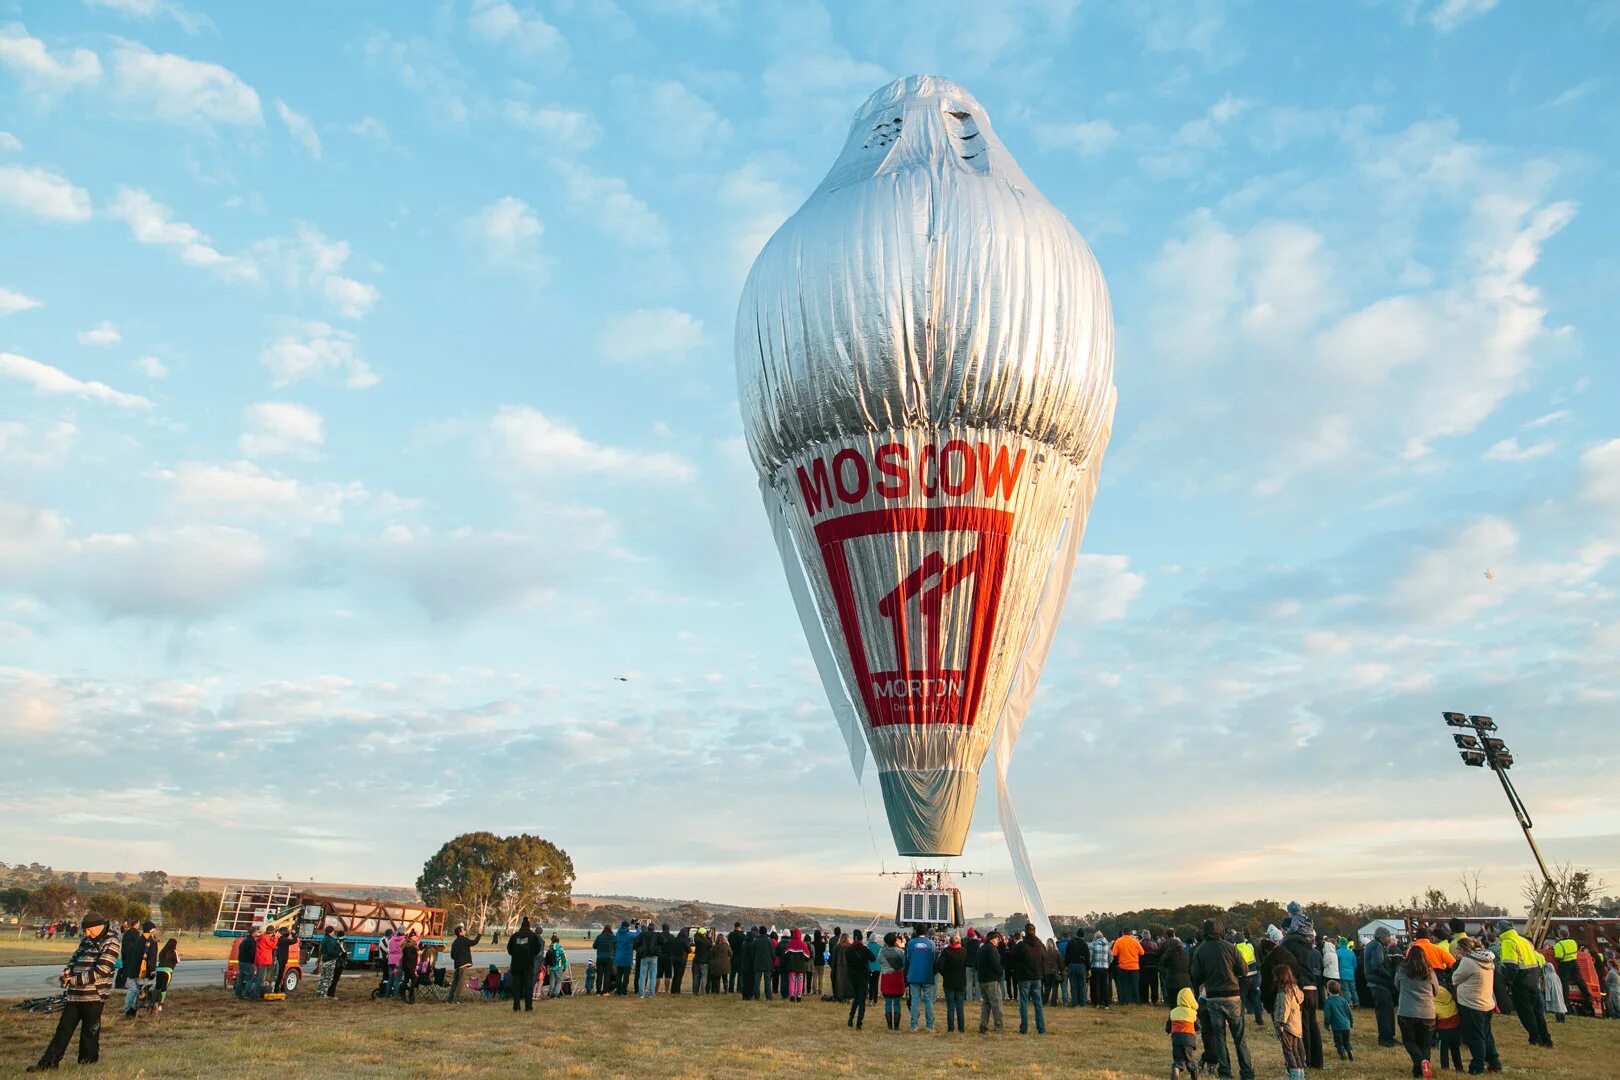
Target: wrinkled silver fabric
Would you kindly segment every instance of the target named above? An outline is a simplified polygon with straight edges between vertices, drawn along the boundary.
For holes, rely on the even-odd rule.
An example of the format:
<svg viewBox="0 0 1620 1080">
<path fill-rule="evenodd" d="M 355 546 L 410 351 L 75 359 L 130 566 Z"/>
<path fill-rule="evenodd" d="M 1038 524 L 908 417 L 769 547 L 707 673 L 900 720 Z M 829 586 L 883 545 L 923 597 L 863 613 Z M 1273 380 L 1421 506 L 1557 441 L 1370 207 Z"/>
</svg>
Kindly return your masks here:
<svg viewBox="0 0 1620 1080">
<path fill-rule="evenodd" d="M 1018 671 L 1042 635 L 1037 623 L 1062 611 L 1045 593 L 1068 585 L 1051 572 L 1061 543 L 1083 528 L 1113 418 L 1112 322 L 1106 287 L 1091 252 L 1065 217 L 1041 196 L 1001 144 L 977 100 L 947 79 L 915 75 L 880 89 L 858 112 L 843 150 L 822 184 L 762 249 L 745 285 L 736 328 L 736 357 L 743 424 L 770 513 L 790 529 L 848 700 L 842 704 L 828 685 L 836 714 L 853 704 L 877 765 L 896 847 L 904 855 L 959 855 L 971 817 L 979 767 L 1000 723 L 1017 732 L 1033 686 Z"/>
</svg>

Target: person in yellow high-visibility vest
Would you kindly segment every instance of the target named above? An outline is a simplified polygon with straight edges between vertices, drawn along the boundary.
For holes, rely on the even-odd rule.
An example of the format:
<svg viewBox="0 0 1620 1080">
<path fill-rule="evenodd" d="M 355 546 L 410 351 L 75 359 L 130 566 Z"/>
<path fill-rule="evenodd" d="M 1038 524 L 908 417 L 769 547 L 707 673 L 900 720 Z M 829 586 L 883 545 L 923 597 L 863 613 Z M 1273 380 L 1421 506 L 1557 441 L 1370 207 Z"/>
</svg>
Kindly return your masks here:
<svg viewBox="0 0 1620 1080">
<path fill-rule="evenodd" d="M 1499 935 L 1500 956 L 1514 1009 L 1529 1038 L 1530 1044 L 1549 1047 L 1553 1045 L 1547 1027 L 1541 991 L 1541 967 L 1545 960 L 1529 941 L 1517 933 L 1510 921 L 1502 920 L 1496 924 Z"/>
<path fill-rule="evenodd" d="M 1568 926 L 1560 926 L 1557 933 L 1557 939 L 1553 945 L 1553 955 L 1563 987 L 1566 1005 L 1573 1008 L 1570 1002 L 1570 990 L 1572 986 L 1580 986 L 1586 995 L 1585 984 L 1580 982 L 1580 976 L 1577 964 L 1578 943 L 1572 938 Z"/>
</svg>

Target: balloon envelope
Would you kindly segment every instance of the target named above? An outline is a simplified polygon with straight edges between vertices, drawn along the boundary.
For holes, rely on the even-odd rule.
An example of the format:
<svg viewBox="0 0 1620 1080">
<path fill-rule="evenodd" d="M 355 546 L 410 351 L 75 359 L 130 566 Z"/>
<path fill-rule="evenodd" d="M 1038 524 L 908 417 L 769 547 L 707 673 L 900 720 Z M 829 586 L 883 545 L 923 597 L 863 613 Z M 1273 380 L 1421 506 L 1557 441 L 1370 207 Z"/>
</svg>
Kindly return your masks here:
<svg viewBox="0 0 1620 1080">
<path fill-rule="evenodd" d="M 896 847 L 902 855 L 959 855 L 971 820 L 979 769 L 999 722 L 1008 721 L 1008 700 L 1049 588 L 1067 588 L 1053 568 L 1060 543 L 1079 541 L 1113 416 L 1112 323 L 1106 287 L 1092 254 L 1067 219 L 1041 196 L 996 137 L 979 102 L 947 79 L 914 75 L 877 91 L 858 112 L 843 150 L 822 184 L 761 250 L 744 287 L 736 330 L 736 357 L 743 424 L 766 502 L 797 543 L 797 555 L 783 548 L 791 581 L 801 560 L 817 619 L 806 634 L 823 634 L 874 758 Z"/>
</svg>

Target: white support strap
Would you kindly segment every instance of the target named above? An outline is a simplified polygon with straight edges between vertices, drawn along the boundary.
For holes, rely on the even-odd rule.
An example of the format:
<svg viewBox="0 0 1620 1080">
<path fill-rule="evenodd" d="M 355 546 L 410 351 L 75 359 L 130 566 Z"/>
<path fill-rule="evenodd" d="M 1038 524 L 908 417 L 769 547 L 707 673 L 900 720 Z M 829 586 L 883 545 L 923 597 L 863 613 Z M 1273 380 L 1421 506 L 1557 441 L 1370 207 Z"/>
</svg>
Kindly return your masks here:
<svg viewBox="0 0 1620 1080">
<path fill-rule="evenodd" d="M 1052 644 L 1071 582 L 1098 478 L 1097 467 L 1110 433 L 1114 401 L 1111 389 L 1107 421 L 1100 427 L 1098 438 L 1085 454 L 1083 470 L 1071 495 L 1070 514 L 1056 546 L 1041 597 L 1019 664 L 1017 674 L 1000 715 L 994 746 L 999 819 L 1013 865 L 1015 879 L 1038 935 L 1045 941 L 1055 936 L 1036 882 L 1007 781 L 1010 760 Z"/>
<path fill-rule="evenodd" d="M 858 781 L 862 778 L 867 747 L 855 708 L 844 686 L 805 574 L 802 562 L 786 517 L 786 508 L 774 490 L 762 480 L 760 489 L 791 595 L 824 690 L 848 749 L 851 766 Z"/>
</svg>

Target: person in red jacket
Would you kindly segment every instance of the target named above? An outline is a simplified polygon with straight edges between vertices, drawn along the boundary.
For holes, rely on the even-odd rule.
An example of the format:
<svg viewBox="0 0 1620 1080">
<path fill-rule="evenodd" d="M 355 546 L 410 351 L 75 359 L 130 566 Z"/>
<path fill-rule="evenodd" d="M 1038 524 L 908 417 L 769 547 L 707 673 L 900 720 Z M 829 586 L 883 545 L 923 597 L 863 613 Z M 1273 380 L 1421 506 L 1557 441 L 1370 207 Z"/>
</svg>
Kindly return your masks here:
<svg viewBox="0 0 1620 1080">
<path fill-rule="evenodd" d="M 263 932 L 256 940 L 255 953 L 255 962 L 259 978 L 252 988 L 253 997 L 262 997 L 263 993 L 277 989 L 274 979 L 276 974 L 275 970 L 277 935 Z"/>
</svg>

